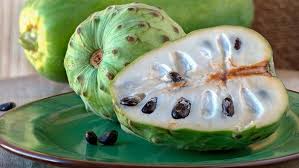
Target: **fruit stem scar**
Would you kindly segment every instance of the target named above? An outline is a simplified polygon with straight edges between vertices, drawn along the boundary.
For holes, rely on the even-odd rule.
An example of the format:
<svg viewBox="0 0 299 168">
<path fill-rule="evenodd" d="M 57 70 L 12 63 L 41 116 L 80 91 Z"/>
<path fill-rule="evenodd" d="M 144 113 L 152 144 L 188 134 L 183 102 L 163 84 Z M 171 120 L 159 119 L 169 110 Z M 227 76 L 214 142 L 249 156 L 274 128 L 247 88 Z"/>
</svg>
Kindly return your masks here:
<svg viewBox="0 0 299 168">
<path fill-rule="evenodd" d="M 37 28 L 33 26 L 30 26 L 25 32 L 21 33 L 20 38 L 19 36 L 19 41 L 23 48 L 24 48 L 31 51 L 37 51 L 38 49 L 38 45 L 37 40 L 38 36 L 37 32 Z"/>
<path fill-rule="evenodd" d="M 209 82 L 210 81 L 219 80 L 224 82 L 225 84 L 227 80 L 227 79 L 231 79 L 237 77 L 248 76 L 253 75 L 257 75 L 272 76 L 270 72 L 268 70 L 268 66 L 269 62 L 267 61 L 263 61 L 256 64 L 248 66 L 239 66 L 241 67 L 231 69 L 224 72 L 219 72 L 210 74 L 207 81 Z"/>
<path fill-rule="evenodd" d="M 99 49 L 93 53 L 90 59 L 90 63 L 94 68 L 98 68 L 101 62 L 102 62 L 103 56 L 102 49 Z"/>
</svg>

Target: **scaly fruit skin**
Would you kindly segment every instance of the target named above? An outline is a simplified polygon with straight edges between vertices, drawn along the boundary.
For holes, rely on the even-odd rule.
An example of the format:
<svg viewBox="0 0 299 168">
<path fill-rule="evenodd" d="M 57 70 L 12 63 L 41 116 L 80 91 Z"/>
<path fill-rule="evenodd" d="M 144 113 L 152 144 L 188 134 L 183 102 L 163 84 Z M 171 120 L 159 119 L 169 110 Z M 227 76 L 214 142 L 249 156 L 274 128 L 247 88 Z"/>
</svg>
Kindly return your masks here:
<svg viewBox="0 0 299 168">
<path fill-rule="evenodd" d="M 63 65 L 63 61 L 67 47 L 68 42 L 70 37 L 79 23 L 80 23 L 92 13 L 104 9 L 110 5 L 123 4 L 131 2 L 135 2 L 135 0 L 66 0 L 27 0 L 20 16 L 20 42 L 25 50 L 26 57 L 39 73 L 52 80 L 63 82 L 67 80 Z M 250 26 L 253 17 L 253 13 L 254 6 L 252 0 L 190 0 L 186 1 L 176 0 L 136 0 L 136 2 L 147 3 L 150 5 L 158 6 L 165 10 L 169 15 L 182 26 L 186 33 L 196 29 L 225 24 L 228 25 L 235 25 Z"/>
<path fill-rule="evenodd" d="M 113 119 L 115 115 L 112 107 L 112 103 L 108 88 L 109 83 L 120 70 L 139 56 L 153 49 L 161 46 L 164 42 L 179 39 L 185 35 L 184 30 L 163 11 L 155 7 L 139 3 L 130 3 L 132 4 L 111 6 L 102 11 L 94 13 L 86 20 L 80 24 L 71 38 L 69 44 L 65 58 L 65 67 L 70 85 L 78 95 L 80 95 L 85 104 L 87 109 L 92 111 L 104 118 Z"/>
</svg>

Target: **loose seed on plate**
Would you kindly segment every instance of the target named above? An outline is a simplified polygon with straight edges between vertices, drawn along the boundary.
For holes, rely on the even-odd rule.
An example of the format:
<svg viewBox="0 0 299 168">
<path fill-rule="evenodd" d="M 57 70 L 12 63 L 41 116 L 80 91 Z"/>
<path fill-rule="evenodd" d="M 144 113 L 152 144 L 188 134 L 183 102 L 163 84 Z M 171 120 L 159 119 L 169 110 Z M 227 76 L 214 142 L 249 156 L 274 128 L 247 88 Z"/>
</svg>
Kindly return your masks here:
<svg viewBox="0 0 299 168">
<path fill-rule="evenodd" d="M 157 99 L 159 98 L 156 97 L 154 97 L 150 99 L 143 107 L 141 111 L 144 113 L 149 114 L 150 114 L 155 111 L 157 103 Z"/>
<path fill-rule="evenodd" d="M 191 102 L 185 98 L 184 97 L 180 97 L 182 98 L 179 98 L 177 102 L 176 103 L 176 104 L 172 110 L 172 117 L 175 119 L 179 119 L 187 117 L 189 115 L 191 108 Z"/>
<path fill-rule="evenodd" d="M 85 137 L 86 141 L 90 144 L 95 145 L 97 144 L 97 135 L 92 131 L 88 131 L 87 133 L 86 131 Z"/>
<path fill-rule="evenodd" d="M 112 145 L 116 143 L 118 136 L 118 132 L 116 130 L 112 130 L 112 131 L 107 132 L 103 134 L 103 135 L 98 138 L 98 141 L 103 144 L 106 145 Z"/>
<path fill-rule="evenodd" d="M 0 111 L 7 111 L 15 107 L 17 105 L 13 102 L 6 102 L 8 103 L 1 104 L 0 107 Z"/>
</svg>

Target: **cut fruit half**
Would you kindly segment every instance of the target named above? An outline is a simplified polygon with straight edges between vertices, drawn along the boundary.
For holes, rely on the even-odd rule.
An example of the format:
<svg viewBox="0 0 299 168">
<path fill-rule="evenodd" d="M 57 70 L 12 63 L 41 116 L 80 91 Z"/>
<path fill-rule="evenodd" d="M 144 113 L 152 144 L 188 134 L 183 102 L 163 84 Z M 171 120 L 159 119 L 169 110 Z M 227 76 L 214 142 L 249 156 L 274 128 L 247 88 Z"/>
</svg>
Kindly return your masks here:
<svg viewBox="0 0 299 168">
<path fill-rule="evenodd" d="M 271 48 L 268 42 L 260 35 L 254 31 L 246 28 L 233 26 L 222 26 L 196 31 L 191 33 L 183 39 L 170 43 L 159 49 L 149 52 L 131 64 L 116 76 L 110 88 L 115 106 L 117 116 L 124 129 L 155 143 L 178 146 L 178 148 L 202 150 L 215 150 L 240 148 L 269 136 L 275 131 L 288 106 L 288 97 L 285 87 L 275 74 Z"/>
</svg>

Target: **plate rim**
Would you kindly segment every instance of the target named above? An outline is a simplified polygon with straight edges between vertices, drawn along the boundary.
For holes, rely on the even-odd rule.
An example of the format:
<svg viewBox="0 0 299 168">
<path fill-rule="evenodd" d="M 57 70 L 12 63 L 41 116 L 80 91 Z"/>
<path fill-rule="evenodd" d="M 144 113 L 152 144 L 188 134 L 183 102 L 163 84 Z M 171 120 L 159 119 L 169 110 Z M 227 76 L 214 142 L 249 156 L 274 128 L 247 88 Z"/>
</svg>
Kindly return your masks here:
<svg viewBox="0 0 299 168">
<path fill-rule="evenodd" d="M 64 157 L 60 157 L 39 152 L 27 150 L 12 144 L 0 138 L 0 147 L 5 150 L 12 153 L 25 158 L 35 161 L 62 167 L 79 167 L 83 168 L 100 167 L 124 168 L 132 168 L 130 167 L 137 168 L 172 168 L 170 167 L 179 168 L 195 168 L 216 167 L 220 168 L 229 167 L 248 167 L 257 166 L 268 165 L 285 162 L 299 158 L 299 152 L 284 156 L 270 159 L 250 161 L 241 163 L 212 164 L 196 165 L 183 165 L 185 164 L 180 165 L 160 164 L 155 165 L 135 164 L 119 162 L 109 162 L 97 161 L 79 160 L 71 159 Z M 2 115 L 0 118 L 3 118 L 7 114 L 18 110 L 18 109 L 36 102 L 51 98 L 57 97 L 63 95 L 74 93 L 75 92 L 68 92 L 59 94 L 36 100 L 25 104 L 9 111 Z M 288 92 L 292 92 L 298 94 L 299 92 L 293 90 L 287 89 Z"/>
</svg>

